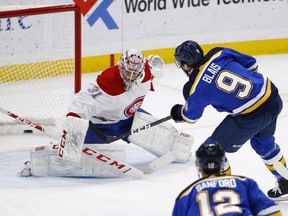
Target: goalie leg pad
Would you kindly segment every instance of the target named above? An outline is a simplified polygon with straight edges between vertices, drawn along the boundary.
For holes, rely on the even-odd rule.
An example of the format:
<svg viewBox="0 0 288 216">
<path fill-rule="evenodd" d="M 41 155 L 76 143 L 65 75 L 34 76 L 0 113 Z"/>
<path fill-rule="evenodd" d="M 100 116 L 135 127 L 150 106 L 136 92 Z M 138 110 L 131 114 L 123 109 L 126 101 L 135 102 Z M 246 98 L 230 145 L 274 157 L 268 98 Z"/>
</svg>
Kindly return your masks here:
<svg viewBox="0 0 288 216">
<path fill-rule="evenodd" d="M 31 172 L 33 176 L 48 176 L 50 172 L 50 155 L 53 156 L 53 155 L 56 156 L 58 152 L 58 147 L 55 143 L 55 145 L 49 145 L 33 147 L 30 153 L 31 167 Z"/>
<path fill-rule="evenodd" d="M 109 168 L 101 163 L 86 157 L 81 157 L 81 160 L 79 162 L 64 160 L 58 157 L 58 145 L 54 144 L 44 146 L 34 147 L 31 152 L 31 171 L 33 176 L 54 176 L 87 177 L 117 177 L 121 175 L 111 168 Z M 114 158 L 125 162 L 125 145 L 121 144 L 114 143 L 110 145 L 106 144 L 92 144 L 86 145 L 90 148 L 96 151 L 98 150 L 102 152 L 106 155 L 110 155 Z"/>
<path fill-rule="evenodd" d="M 189 160 L 191 156 L 191 149 L 193 144 L 194 138 L 190 135 L 186 133 L 180 132 L 177 130 L 172 126 L 175 130 L 174 141 L 172 144 L 172 151 L 176 156 L 177 158 L 175 162 L 185 162 Z"/>
<path fill-rule="evenodd" d="M 191 155 L 191 150 L 193 143 L 193 136 L 179 131 L 172 125 L 164 121 L 163 123 L 143 131 L 138 132 L 140 133 L 135 133 L 129 136 L 128 140 L 134 144 L 139 146 L 150 152 L 158 157 L 162 156 L 170 151 L 176 156 L 175 162 L 185 162 L 189 160 Z M 157 120 L 157 118 L 147 114 L 139 112 L 136 112 L 132 126 L 132 130 L 141 126 Z"/>
<path fill-rule="evenodd" d="M 62 135 L 59 142 L 58 157 L 62 159 L 65 159 L 70 161 L 79 162 L 81 157 L 81 153 L 88 126 L 89 125 L 87 120 L 74 117 L 70 116 L 66 118 L 65 117 L 64 127 Z"/>
</svg>

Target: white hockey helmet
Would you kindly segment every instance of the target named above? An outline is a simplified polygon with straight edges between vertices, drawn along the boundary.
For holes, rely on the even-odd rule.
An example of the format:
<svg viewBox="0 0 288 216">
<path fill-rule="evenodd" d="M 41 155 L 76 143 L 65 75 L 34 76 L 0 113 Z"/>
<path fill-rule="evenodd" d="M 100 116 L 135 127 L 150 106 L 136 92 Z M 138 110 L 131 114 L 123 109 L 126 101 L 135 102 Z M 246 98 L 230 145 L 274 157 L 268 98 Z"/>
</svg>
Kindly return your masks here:
<svg viewBox="0 0 288 216">
<path fill-rule="evenodd" d="M 127 91 L 131 89 L 137 89 L 143 79 L 145 74 L 144 73 L 145 60 L 144 56 L 141 51 L 139 51 L 135 49 L 130 49 L 125 51 L 121 57 L 120 62 L 118 63 L 120 74 L 123 80 L 123 83 L 125 87 L 126 92 Z"/>
</svg>

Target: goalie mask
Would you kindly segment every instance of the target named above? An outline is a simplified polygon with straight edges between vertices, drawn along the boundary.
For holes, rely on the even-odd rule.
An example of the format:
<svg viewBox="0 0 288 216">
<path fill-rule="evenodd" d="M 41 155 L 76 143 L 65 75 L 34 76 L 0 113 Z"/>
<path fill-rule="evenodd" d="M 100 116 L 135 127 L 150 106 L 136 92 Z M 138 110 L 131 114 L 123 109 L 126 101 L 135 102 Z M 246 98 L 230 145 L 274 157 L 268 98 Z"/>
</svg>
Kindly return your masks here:
<svg viewBox="0 0 288 216">
<path fill-rule="evenodd" d="M 216 143 L 203 143 L 198 149 L 196 152 L 196 165 L 199 177 L 203 177 L 207 175 L 218 174 L 224 170 L 225 160 L 225 153 L 221 145 L 220 145 Z"/>
<path fill-rule="evenodd" d="M 144 56 L 141 51 L 139 51 L 135 49 L 131 49 L 126 51 L 125 51 L 122 56 L 119 63 L 118 63 L 120 74 L 123 80 L 124 87 L 126 91 L 133 89 L 137 89 L 142 81 L 144 77 L 144 72 L 145 60 Z"/>
</svg>

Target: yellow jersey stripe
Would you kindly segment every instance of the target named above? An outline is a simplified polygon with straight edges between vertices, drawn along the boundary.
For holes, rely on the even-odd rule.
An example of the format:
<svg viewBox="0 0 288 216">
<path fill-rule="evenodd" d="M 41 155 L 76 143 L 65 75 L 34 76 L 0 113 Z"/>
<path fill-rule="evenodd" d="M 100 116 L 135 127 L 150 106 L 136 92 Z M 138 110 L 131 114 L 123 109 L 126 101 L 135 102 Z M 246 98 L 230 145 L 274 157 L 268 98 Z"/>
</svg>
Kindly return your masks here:
<svg viewBox="0 0 288 216">
<path fill-rule="evenodd" d="M 249 108 L 242 112 L 240 113 L 242 114 L 246 114 L 251 112 L 255 110 L 260 106 L 270 97 L 272 89 L 271 88 L 271 81 L 268 79 L 267 85 L 266 92 L 263 97 L 259 100 L 253 105 Z"/>
<path fill-rule="evenodd" d="M 221 55 L 222 51 L 222 50 L 218 52 L 211 57 L 209 61 L 204 64 L 200 69 L 199 73 L 198 73 L 194 82 L 190 90 L 189 95 L 190 97 L 193 94 L 196 88 L 196 87 L 198 84 L 202 75 L 208 66 L 211 62 L 212 61 L 216 58 Z"/>
</svg>

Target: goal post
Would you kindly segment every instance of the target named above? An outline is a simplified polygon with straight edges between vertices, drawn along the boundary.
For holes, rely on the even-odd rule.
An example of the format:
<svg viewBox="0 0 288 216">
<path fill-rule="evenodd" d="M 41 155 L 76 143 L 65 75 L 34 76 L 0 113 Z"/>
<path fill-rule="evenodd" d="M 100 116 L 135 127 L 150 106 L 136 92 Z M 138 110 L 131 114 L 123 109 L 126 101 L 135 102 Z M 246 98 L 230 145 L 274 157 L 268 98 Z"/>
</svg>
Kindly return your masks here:
<svg viewBox="0 0 288 216">
<path fill-rule="evenodd" d="M 54 127 L 60 127 L 62 120 L 66 113 L 71 96 L 81 89 L 81 13 L 80 8 L 76 5 L 72 4 L 70 5 L 43 5 L 39 6 L 31 5 L 11 6 L 1 7 L 0 14 L 0 106 L 13 112 L 16 112 L 28 119 L 43 125 Z M 4 115 L 0 114 L 0 134 L 31 132 L 30 128 Z"/>
</svg>

